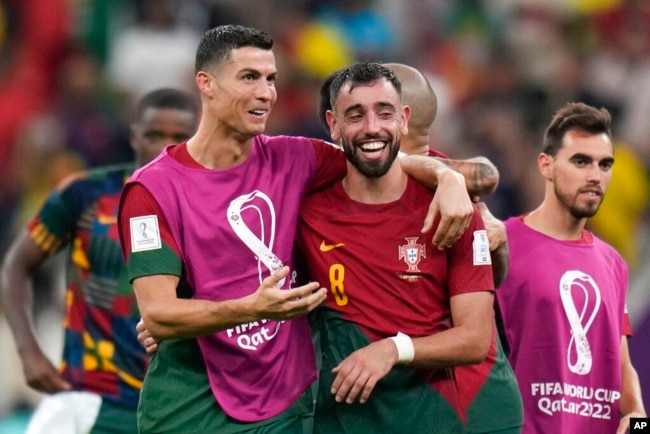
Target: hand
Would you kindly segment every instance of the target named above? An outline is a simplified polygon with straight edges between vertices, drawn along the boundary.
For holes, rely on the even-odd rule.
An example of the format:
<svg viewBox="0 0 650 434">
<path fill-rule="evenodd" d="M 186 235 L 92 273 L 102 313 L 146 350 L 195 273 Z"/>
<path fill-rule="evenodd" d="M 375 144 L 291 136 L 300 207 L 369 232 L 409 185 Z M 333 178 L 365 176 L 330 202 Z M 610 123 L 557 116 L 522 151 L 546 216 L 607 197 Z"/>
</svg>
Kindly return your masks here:
<svg viewBox="0 0 650 434">
<path fill-rule="evenodd" d="M 464 233 L 468 227 L 474 212 L 472 202 L 466 189 L 465 180 L 461 174 L 450 169 L 447 169 L 440 175 L 436 192 L 429 208 L 422 232 L 426 232 L 432 228 L 436 215 L 440 212 L 441 218 L 438 227 L 433 237 L 433 242 L 440 249 L 452 246 Z"/>
<path fill-rule="evenodd" d="M 138 333 L 137 337 L 138 341 L 144 348 L 147 354 L 151 354 L 155 353 L 158 349 L 158 341 L 151 335 L 141 319 L 136 326 L 136 330 Z"/>
<path fill-rule="evenodd" d="M 40 392 L 50 394 L 71 390 L 72 386 L 62 378 L 60 373 L 40 349 L 38 349 L 28 354 L 21 354 L 21 358 L 23 363 L 23 370 L 28 386 Z"/>
<path fill-rule="evenodd" d="M 289 268 L 285 266 L 268 277 L 263 280 L 262 284 L 257 291 L 249 296 L 252 304 L 251 308 L 258 318 L 279 320 L 292 319 L 306 314 L 312 311 L 326 299 L 327 290 L 319 286 L 318 282 L 311 282 L 305 285 L 290 289 L 281 289 L 276 286 L 281 280 L 287 276 L 289 272 Z"/>
<path fill-rule="evenodd" d="M 492 215 L 485 203 L 480 202 L 476 204 L 483 220 L 487 233 L 490 251 L 496 250 L 499 246 L 507 241 L 507 235 L 504 223 Z"/>
<path fill-rule="evenodd" d="M 620 419 L 619 425 L 617 429 L 616 434 L 624 434 L 629 432 L 630 418 L 644 418 L 648 416 L 644 413 L 638 412 L 633 412 L 626 415 Z"/>
<path fill-rule="evenodd" d="M 331 388 L 331 393 L 336 395 L 334 399 L 338 402 L 344 401 L 349 404 L 353 403 L 359 395 L 359 403 L 365 403 L 379 380 L 386 376 L 398 361 L 398 353 L 395 343 L 389 339 L 384 339 L 368 345 L 354 352 L 345 359 L 331 371 L 336 375 Z"/>
</svg>

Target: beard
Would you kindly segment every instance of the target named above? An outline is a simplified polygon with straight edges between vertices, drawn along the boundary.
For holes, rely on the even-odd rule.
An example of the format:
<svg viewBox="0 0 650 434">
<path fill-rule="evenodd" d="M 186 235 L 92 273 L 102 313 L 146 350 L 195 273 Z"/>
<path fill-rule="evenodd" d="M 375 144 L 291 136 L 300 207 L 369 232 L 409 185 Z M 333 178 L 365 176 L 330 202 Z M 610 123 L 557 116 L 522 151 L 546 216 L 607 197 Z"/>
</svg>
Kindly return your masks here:
<svg viewBox="0 0 650 434">
<path fill-rule="evenodd" d="M 576 195 L 575 197 L 567 193 L 562 192 L 556 185 L 554 188 L 556 196 L 560 202 L 569 211 L 570 215 L 577 219 L 590 218 L 596 214 L 604 198 L 604 194 L 600 196 L 598 201 L 589 201 L 585 204 L 581 205 L 577 203 Z"/>
<path fill-rule="evenodd" d="M 342 140 L 342 145 L 344 153 L 348 161 L 365 177 L 374 179 L 379 178 L 385 175 L 391 167 L 399 152 L 399 141 L 392 141 L 388 144 L 389 152 L 386 158 L 382 160 L 368 160 L 362 159 L 357 151 L 357 146 L 353 143 L 347 140 Z M 364 139 L 373 138 L 375 137 L 367 137 Z"/>
</svg>

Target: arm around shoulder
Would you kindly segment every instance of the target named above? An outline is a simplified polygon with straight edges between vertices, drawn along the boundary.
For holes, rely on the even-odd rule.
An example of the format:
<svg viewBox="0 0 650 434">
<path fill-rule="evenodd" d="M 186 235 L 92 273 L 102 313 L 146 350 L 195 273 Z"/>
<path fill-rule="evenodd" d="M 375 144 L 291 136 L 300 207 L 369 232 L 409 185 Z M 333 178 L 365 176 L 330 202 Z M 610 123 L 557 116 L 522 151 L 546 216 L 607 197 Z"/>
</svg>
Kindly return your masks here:
<svg viewBox="0 0 650 434">
<path fill-rule="evenodd" d="M 473 197 L 480 197 L 492 194 L 496 189 L 499 183 L 500 175 L 495 165 L 488 158 L 480 156 L 465 160 L 459 160 L 445 159 L 437 157 L 432 157 L 460 173 L 465 177 L 468 192 Z"/>
</svg>

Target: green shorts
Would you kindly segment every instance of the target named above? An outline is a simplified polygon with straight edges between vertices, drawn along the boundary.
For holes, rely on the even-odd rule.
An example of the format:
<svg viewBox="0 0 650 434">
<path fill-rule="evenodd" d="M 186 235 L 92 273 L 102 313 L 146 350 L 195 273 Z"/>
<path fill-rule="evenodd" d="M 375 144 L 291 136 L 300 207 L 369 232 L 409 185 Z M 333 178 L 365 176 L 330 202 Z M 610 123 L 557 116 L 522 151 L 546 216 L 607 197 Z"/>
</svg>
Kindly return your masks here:
<svg viewBox="0 0 650 434">
<path fill-rule="evenodd" d="M 304 427 L 309 425 L 307 421 L 313 416 L 313 400 L 310 388 L 286 411 L 268 420 L 252 423 L 240 422 L 227 416 L 215 399 L 210 387 L 204 362 L 197 341 L 193 339 L 175 339 L 162 341 L 157 352 L 151 359 L 143 385 L 138 408 L 138 422 L 139 432 L 143 434 L 156 433 L 190 434 L 207 433 L 231 434 L 238 433 L 261 434 L 305 433 Z"/>
</svg>

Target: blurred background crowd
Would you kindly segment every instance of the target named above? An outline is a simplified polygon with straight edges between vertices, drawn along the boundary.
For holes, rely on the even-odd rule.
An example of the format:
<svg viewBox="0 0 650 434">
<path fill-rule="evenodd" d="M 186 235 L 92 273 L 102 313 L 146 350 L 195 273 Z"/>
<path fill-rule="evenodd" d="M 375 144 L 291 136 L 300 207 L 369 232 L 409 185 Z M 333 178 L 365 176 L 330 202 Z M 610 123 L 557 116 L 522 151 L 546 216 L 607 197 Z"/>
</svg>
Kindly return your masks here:
<svg viewBox="0 0 650 434">
<path fill-rule="evenodd" d="M 494 215 L 503 219 L 531 209 L 541 198 L 543 187 L 535 166 L 544 127 L 554 111 L 567 101 L 581 101 L 609 109 L 613 116 L 616 142 L 614 176 L 606 200 L 590 227 L 619 250 L 630 266 L 631 278 L 628 305 L 636 333 L 629 346 L 643 385 L 647 409 L 650 405 L 650 280 L 650 238 L 646 233 L 650 193 L 650 2 L 640 0 L 241 0 L 0 0 L 0 253 L 3 257 L 9 242 L 37 210 L 49 191 L 67 175 L 84 168 L 133 160 L 127 137 L 136 99 L 158 86 L 175 87 L 196 93 L 194 82 L 194 54 L 203 31 L 226 22 L 250 25 L 266 31 L 276 40 L 275 51 L 279 72 L 277 84 L 279 97 L 266 131 L 328 138 L 316 117 L 318 88 L 324 76 L 356 60 L 402 62 L 423 70 L 438 95 L 439 111 L 432 129 L 432 146 L 455 159 L 483 155 L 495 162 L 502 176 L 497 192 L 487 200 Z M 41 396 L 27 390 L 11 338 L 0 313 L 0 432 L 9 432 L 9 421 L 30 412 Z M 60 265 L 55 259 L 40 279 L 41 295 L 36 304 L 39 331 L 52 349 L 52 357 L 57 360 L 60 353 L 61 282 Z"/>
</svg>

